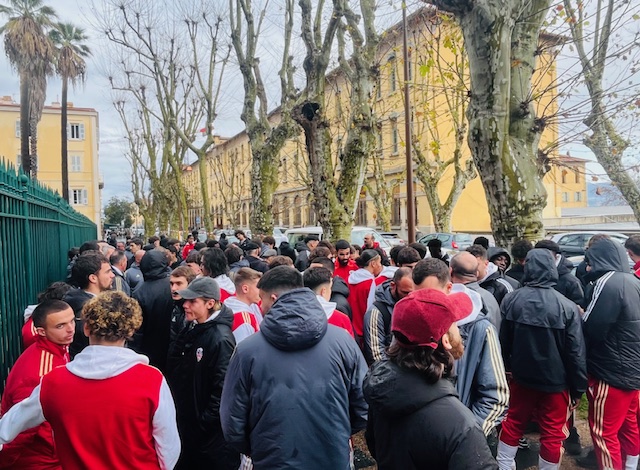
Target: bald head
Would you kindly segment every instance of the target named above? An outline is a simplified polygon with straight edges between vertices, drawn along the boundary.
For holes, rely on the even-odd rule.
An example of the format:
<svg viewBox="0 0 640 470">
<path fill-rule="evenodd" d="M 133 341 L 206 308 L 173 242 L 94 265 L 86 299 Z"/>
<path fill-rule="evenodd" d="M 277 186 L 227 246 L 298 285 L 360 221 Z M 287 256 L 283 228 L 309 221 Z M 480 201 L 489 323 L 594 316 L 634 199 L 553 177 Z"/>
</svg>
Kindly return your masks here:
<svg viewBox="0 0 640 470">
<path fill-rule="evenodd" d="M 139 264 L 143 256 L 145 255 L 146 251 L 145 251 L 141 249 L 137 251 L 136 252 L 134 255 L 135 262 Z"/>
<path fill-rule="evenodd" d="M 477 281 L 479 261 L 474 255 L 466 251 L 464 251 L 455 255 L 450 262 L 452 283 L 460 283 L 464 284 Z"/>
</svg>

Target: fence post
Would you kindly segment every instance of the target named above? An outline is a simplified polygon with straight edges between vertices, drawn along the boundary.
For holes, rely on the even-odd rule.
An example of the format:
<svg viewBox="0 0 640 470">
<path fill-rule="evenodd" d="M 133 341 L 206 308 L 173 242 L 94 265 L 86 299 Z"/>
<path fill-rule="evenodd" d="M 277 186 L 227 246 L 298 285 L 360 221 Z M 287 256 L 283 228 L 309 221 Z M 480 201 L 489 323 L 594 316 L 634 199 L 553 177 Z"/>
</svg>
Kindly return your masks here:
<svg viewBox="0 0 640 470">
<path fill-rule="evenodd" d="M 29 216 L 29 196 L 28 192 L 29 178 L 24 174 L 19 174 L 19 180 L 23 197 L 23 207 L 22 214 L 24 218 L 24 229 L 25 251 L 24 261 L 25 259 L 26 285 L 28 297 L 28 301 L 32 302 L 34 299 L 33 278 L 32 273 L 33 266 L 32 261 L 32 254 L 31 234 Z"/>
</svg>

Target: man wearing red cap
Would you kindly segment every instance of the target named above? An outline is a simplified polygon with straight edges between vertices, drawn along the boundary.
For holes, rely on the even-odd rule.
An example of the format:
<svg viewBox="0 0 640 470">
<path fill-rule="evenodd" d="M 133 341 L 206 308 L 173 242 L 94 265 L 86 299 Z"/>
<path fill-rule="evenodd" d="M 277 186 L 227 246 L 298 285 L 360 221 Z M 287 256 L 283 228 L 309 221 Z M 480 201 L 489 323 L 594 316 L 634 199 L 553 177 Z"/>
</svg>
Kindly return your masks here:
<svg viewBox="0 0 640 470">
<path fill-rule="evenodd" d="M 365 398 L 369 404 L 369 418 L 366 436 L 369 448 L 380 470 L 415 468 L 444 469 L 453 468 L 496 469 L 497 465 L 490 452 L 483 433 L 470 410 L 459 401 L 454 386 L 448 379 L 452 372 L 454 360 L 461 357 L 464 349 L 456 322 L 472 312 L 472 301 L 464 292 L 449 295 L 434 289 L 423 289 L 414 292 L 396 304 L 392 318 L 392 332 L 394 337 L 388 351 L 388 359 L 374 364 L 365 380 L 364 387 Z"/>
</svg>

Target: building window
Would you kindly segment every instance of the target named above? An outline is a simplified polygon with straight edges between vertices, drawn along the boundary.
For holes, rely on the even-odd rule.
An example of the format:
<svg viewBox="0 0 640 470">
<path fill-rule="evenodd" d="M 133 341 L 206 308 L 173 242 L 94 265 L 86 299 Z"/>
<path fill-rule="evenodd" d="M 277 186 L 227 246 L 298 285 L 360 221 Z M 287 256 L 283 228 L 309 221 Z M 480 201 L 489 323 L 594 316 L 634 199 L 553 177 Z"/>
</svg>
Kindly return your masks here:
<svg viewBox="0 0 640 470">
<path fill-rule="evenodd" d="M 20 120 L 17 120 L 15 124 L 15 136 L 16 138 L 20 138 L 21 136 L 21 131 Z"/>
<path fill-rule="evenodd" d="M 282 211 L 282 223 L 285 227 L 289 227 L 290 225 L 290 219 L 289 200 L 286 196 L 282 200 L 281 213 Z"/>
<path fill-rule="evenodd" d="M 381 99 L 382 97 L 382 82 L 380 73 L 379 72 L 376 78 L 376 97 L 377 99 Z"/>
<path fill-rule="evenodd" d="M 566 170 L 562 170 L 561 174 L 561 178 L 562 184 L 566 184 L 567 183 L 566 179 L 567 175 L 567 171 Z"/>
<path fill-rule="evenodd" d="M 389 78 L 389 94 L 394 93 L 397 89 L 397 84 L 396 63 L 395 58 L 393 58 L 389 60 L 390 71 Z"/>
<path fill-rule="evenodd" d="M 79 155 L 73 155 L 69 157 L 71 161 L 70 164 L 70 171 L 73 172 L 81 172 L 82 170 L 82 157 Z"/>
<path fill-rule="evenodd" d="M 21 167 L 22 165 L 22 158 L 21 154 L 18 154 L 16 157 L 16 167 L 17 169 Z"/>
<path fill-rule="evenodd" d="M 84 124 L 80 123 L 70 123 L 68 130 L 68 140 L 85 140 L 85 129 Z"/>
<path fill-rule="evenodd" d="M 401 225 L 402 222 L 401 217 L 401 213 L 402 201 L 400 197 L 400 188 L 396 185 L 393 190 L 392 215 L 392 219 L 391 221 L 392 225 L 397 226 Z"/>
<path fill-rule="evenodd" d="M 396 120 L 392 121 L 392 154 L 394 155 L 398 155 L 399 151 L 399 138 L 397 122 Z"/>
<path fill-rule="evenodd" d="M 576 193 L 575 191 L 575 202 L 581 202 L 582 200 L 582 193 L 581 191 L 577 191 Z"/>
<path fill-rule="evenodd" d="M 384 156 L 383 145 L 383 136 L 382 129 L 378 129 L 377 138 L 377 151 L 379 156 L 382 157 Z"/>
<path fill-rule="evenodd" d="M 343 113 L 341 101 L 341 91 L 342 90 L 338 89 L 335 96 L 336 116 L 339 120 L 343 117 Z"/>
<path fill-rule="evenodd" d="M 302 224 L 302 205 L 301 198 L 298 194 L 298 196 L 295 196 L 294 201 L 294 208 L 293 206 L 294 214 L 294 226 L 301 226 Z"/>
<path fill-rule="evenodd" d="M 356 212 L 356 224 L 358 225 L 367 226 L 367 208 L 366 199 L 359 199 Z"/>
<path fill-rule="evenodd" d="M 580 183 L 580 174 L 578 170 L 576 170 L 575 173 L 575 183 Z"/>
<path fill-rule="evenodd" d="M 88 203 L 88 194 L 86 189 L 72 189 L 71 198 L 71 204 L 74 205 L 87 205 Z"/>
<path fill-rule="evenodd" d="M 565 203 L 569 201 L 569 193 L 567 192 L 562 192 L 561 197 L 562 202 L 566 202 Z"/>
</svg>

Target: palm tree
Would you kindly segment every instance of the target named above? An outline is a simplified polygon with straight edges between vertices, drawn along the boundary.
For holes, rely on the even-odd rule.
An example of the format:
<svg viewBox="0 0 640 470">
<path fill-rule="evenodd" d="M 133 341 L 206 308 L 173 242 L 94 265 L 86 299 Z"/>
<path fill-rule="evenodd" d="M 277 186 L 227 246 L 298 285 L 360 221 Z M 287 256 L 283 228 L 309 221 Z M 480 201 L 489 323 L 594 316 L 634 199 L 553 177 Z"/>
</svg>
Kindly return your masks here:
<svg viewBox="0 0 640 470">
<path fill-rule="evenodd" d="M 9 0 L 9 5 L 0 5 L 0 13 L 8 17 L 7 23 L 0 27 L 0 34 L 4 34 L 4 42 L 5 52 L 10 62 L 20 75 L 20 116 L 21 150 L 22 165 L 25 173 L 35 175 L 37 154 L 37 137 L 35 133 L 46 95 L 46 76 L 51 70 L 51 64 L 54 58 L 54 47 L 45 32 L 45 28 L 51 25 L 56 15 L 52 8 L 43 4 L 42 0 Z M 29 139 L 32 133 L 33 143 L 30 156 Z"/>
<path fill-rule="evenodd" d="M 73 86 L 86 80 L 86 63 L 84 59 L 91 54 L 89 47 L 84 43 L 88 38 L 83 29 L 68 23 L 57 23 L 54 29 L 50 31 L 49 36 L 57 49 L 56 71 L 62 80 L 61 127 L 62 194 L 65 200 L 69 201 L 68 153 L 67 114 L 68 103 L 67 98 L 69 81 Z"/>
</svg>

